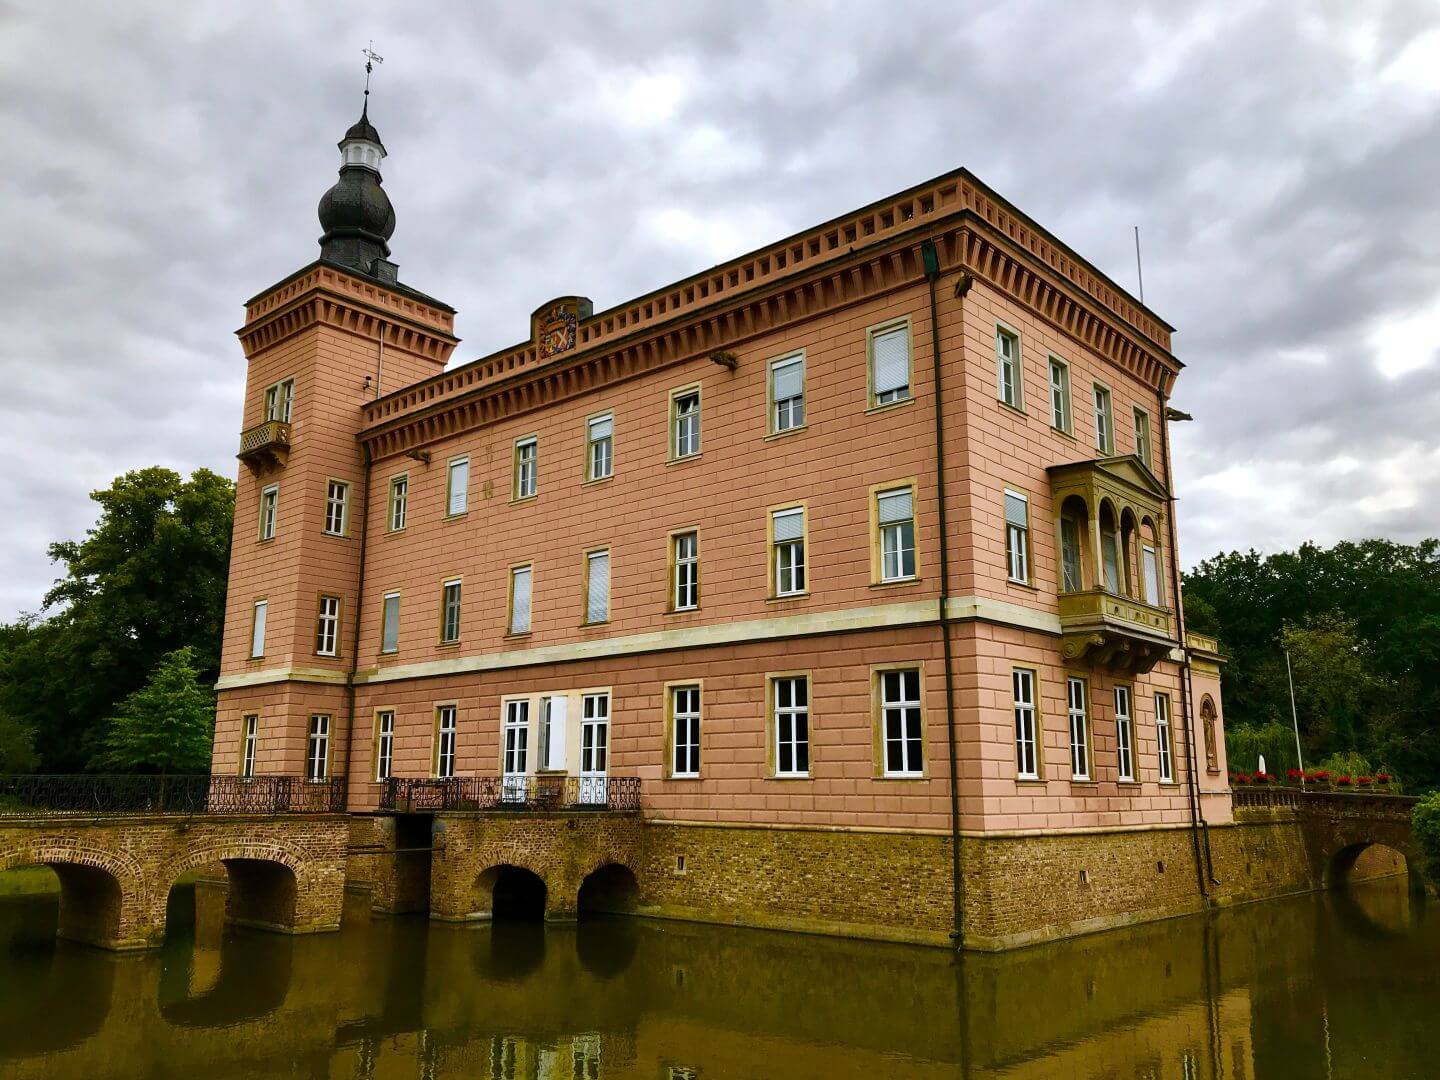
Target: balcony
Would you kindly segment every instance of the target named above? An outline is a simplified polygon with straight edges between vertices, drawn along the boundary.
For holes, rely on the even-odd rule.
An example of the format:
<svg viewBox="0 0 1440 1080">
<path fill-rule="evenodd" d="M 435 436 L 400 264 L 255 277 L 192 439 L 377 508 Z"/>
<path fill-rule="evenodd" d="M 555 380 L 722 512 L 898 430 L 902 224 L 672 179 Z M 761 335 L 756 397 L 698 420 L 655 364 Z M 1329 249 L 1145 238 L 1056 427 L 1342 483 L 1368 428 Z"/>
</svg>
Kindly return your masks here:
<svg viewBox="0 0 1440 1080">
<path fill-rule="evenodd" d="M 640 781 L 637 777 L 570 776 L 558 774 L 444 778 L 392 778 L 384 782 L 379 809 L 404 813 L 422 813 L 466 811 L 572 811 L 577 810 L 634 812 L 640 809 Z"/>
<path fill-rule="evenodd" d="M 284 467 L 290 448 L 290 423 L 270 419 L 241 433 L 238 458 L 257 474 L 262 473 L 268 469 Z"/>
<path fill-rule="evenodd" d="M 1173 629 L 1173 618 L 1168 610 L 1099 589 L 1062 593 L 1059 597 L 1059 610 L 1062 632 L 1062 653 L 1067 661 L 1101 666 L 1117 673 L 1146 674 L 1178 644 Z"/>
</svg>

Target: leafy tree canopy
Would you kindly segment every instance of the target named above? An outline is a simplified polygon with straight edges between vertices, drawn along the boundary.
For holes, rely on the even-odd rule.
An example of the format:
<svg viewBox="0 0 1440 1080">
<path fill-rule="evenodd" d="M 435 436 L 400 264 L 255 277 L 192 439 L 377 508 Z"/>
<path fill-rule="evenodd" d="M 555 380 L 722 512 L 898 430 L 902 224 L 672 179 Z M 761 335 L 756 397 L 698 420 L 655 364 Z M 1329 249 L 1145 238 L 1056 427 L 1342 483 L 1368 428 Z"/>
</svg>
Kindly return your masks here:
<svg viewBox="0 0 1440 1080">
<path fill-rule="evenodd" d="M 35 746 L 47 771 L 69 771 L 83 767 L 95 753 L 96 722 L 115 713 L 115 706 L 142 686 L 162 657 L 188 646 L 201 681 L 209 685 L 217 675 L 234 503 L 233 483 L 209 470 L 196 470 L 188 480 L 165 468 L 151 467 L 122 475 L 108 488 L 91 494 L 100 509 L 99 519 L 83 540 L 52 544 L 50 553 L 66 570 L 44 599 L 46 618 L 31 615 L 0 628 L 0 710 L 35 732 Z"/>
<path fill-rule="evenodd" d="M 113 716 L 107 719 L 99 739 L 101 747 L 91 764 L 100 769 L 168 773 L 205 772 L 209 769 L 215 704 L 214 692 L 200 684 L 193 648 L 185 647 L 166 654 L 157 664 L 148 682 L 122 702 Z"/>
<path fill-rule="evenodd" d="M 1230 660 L 1224 670 L 1227 725 L 1248 750 L 1268 725 L 1292 722 L 1285 652 L 1288 648 L 1294 677 L 1296 709 L 1308 765 L 1336 753 L 1359 753 L 1377 768 L 1400 775 L 1414 787 L 1440 787 L 1440 540 L 1430 539 L 1411 546 L 1380 540 L 1339 543 L 1329 549 L 1306 543 L 1296 551 L 1270 555 L 1234 552 L 1208 559 L 1184 577 L 1187 624 L 1193 629 L 1217 635 Z"/>
</svg>

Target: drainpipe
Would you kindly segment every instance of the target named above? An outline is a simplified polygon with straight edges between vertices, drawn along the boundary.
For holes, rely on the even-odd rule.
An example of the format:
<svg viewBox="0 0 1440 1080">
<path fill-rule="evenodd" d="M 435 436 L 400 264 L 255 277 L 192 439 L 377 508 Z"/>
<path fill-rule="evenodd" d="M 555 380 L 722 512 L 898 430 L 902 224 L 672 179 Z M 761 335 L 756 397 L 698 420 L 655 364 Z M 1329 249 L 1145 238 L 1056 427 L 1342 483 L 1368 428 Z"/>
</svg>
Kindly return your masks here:
<svg viewBox="0 0 1440 1080">
<path fill-rule="evenodd" d="M 1209 884 L 1217 883 L 1214 877 L 1207 827 L 1201 808 L 1197 772 L 1198 767 L 1191 706 L 1191 663 L 1185 628 L 1180 583 L 1177 529 L 1173 488 L 1173 473 L 1168 432 L 1167 398 L 1163 389 L 1156 389 L 1163 455 L 1165 464 L 1165 482 L 1169 512 L 1167 516 L 1167 538 L 1170 546 L 1171 590 L 1182 657 L 1181 677 L 1179 682 L 1180 716 L 1183 723 L 1187 765 L 1187 792 L 1190 810 L 1192 843 L 1199 889 L 1202 900 L 1209 901 Z M 1204 852 L 1202 860 L 1202 833 Z"/>
<path fill-rule="evenodd" d="M 363 607 L 368 529 L 368 505 L 372 466 L 371 452 L 368 444 L 361 443 L 363 465 L 359 512 L 359 563 L 351 635 L 352 658 L 346 684 L 347 700 L 347 718 L 343 757 L 346 792 L 346 808 L 348 811 L 350 799 L 351 754 L 356 707 L 356 689 L 355 684 L 359 660 L 359 640 Z M 379 364 L 383 362 L 383 335 L 379 344 L 379 358 L 377 362 L 377 381 L 379 376 Z"/>
<path fill-rule="evenodd" d="M 938 602 L 938 621 L 942 643 L 947 740 L 948 744 L 952 879 L 952 944 L 956 950 L 963 949 L 963 889 L 961 871 L 960 811 L 958 777 L 958 753 L 955 710 L 952 646 L 947 607 L 949 591 L 948 526 L 947 519 L 944 450 L 944 423 L 942 401 L 942 365 L 938 313 L 937 284 L 940 274 L 938 250 L 933 240 L 927 239 L 921 244 L 921 255 L 928 286 L 932 343 L 934 424 L 936 481 L 936 514 L 939 537 L 940 588 Z M 962 302 L 973 281 L 969 274 L 962 274 L 955 293 Z"/>
</svg>

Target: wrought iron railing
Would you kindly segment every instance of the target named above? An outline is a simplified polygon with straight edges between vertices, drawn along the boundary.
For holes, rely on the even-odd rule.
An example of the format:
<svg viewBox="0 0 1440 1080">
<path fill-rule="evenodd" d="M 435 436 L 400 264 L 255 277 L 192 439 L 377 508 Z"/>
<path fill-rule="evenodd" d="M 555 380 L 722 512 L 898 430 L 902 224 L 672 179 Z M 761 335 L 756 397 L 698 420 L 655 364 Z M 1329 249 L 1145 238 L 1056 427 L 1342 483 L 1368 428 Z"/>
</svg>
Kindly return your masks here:
<svg viewBox="0 0 1440 1080">
<path fill-rule="evenodd" d="M 190 775 L 0 775 L 0 818 L 54 815 L 156 814 L 177 815 L 212 814 L 295 814 L 340 813 L 346 809 L 346 785 L 342 779 L 314 782 L 296 776 L 266 775 L 253 777 Z"/>
<path fill-rule="evenodd" d="M 513 810 L 588 810 L 634 811 L 640 809 L 640 781 L 637 777 L 526 776 L 447 778 L 391 778 L 382 784 L 380 809 L 404 813 L 446 811 Z"/>
</svg>

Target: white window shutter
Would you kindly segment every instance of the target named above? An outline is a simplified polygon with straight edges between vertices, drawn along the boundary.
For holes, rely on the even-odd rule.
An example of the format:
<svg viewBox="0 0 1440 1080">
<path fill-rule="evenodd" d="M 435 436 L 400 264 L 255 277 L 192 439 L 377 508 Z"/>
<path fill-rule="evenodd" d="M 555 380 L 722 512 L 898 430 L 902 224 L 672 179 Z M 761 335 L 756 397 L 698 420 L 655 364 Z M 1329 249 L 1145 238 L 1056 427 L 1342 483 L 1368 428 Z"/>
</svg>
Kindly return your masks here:
<svg viewBox="0 0 1440 1080">
<path fill-rule="evenodd" d="M 908 330 L 902 327 L 875 335 L 872 342 L 873 358 L 873 392 L 877 395 L 907 387 L 910 381 L 909 373 Z"/>
<path fill-rule="evenodd" d="M 803 511 L 799 510 L 776 512 L 773 516 L 773 522 L 774 542 L 780 543 L 802 539 L 804 523 Z"/>
<path fill-rule="evenodd" d="M 592 440 L 597 440 L 611 436 L 613 431 L 613 417 L 607 416 L 590 421 L 590 436 Z"/>
<path fill-rule="evenodd" d="M 587 622 L 601 622 L 608 620 L 609 596 L 609 553 L 595 553 L 588 558 Z"/>
<path fill-rule="evenodd" d="M 1008 524 L 1028 529 L 1028 508 L 1025 500 L 1007 491 L 1005 495 L 1005 517 Z"/>
<path fill-rule="evenodd" d="M 566 730 L 568 699 L 562 696 L 553 696 L 548 701 L 550 712 L 549 716 L 550 726 L 549 742 L 547 748 L 547 759 L 544 764 L 545 769 L 562 770 L 566 768 L 566 759 L 567 737 Z"/>
<path fill-rule="evenodd" d="M 881 525 L 912 520 L 913 515 L 913 501 L 911 488 L 880 493 L 878 498 L 879 518 Z"/>
<path fill-rule="evenodd" d="M 802 359 L 797 358 L 777 365 L 773 368 L 774 381 L 773 396 L 777 401 L 803 395 L 804 385 L 804 365 Z"/>
<path fill-rule="evenodd" d="M 514 572 L 512 607 L 512 632 L 527 632 L 530 627 L 531 605 L 531 572 L 528 568 Z"/>
</svg>

